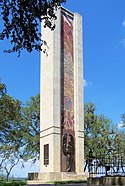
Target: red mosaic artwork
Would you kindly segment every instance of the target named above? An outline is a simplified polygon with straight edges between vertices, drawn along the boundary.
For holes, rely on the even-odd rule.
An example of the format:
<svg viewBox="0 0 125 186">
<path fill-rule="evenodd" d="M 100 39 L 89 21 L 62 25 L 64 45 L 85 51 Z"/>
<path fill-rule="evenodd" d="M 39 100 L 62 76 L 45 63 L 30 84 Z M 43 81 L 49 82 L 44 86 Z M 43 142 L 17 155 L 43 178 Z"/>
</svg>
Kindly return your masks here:
<svg viewBox="0 0 125 186">
<path fill-rule="evenodd" d="M 75 172 L 75 140 L 74 121 L 74 54 L 73 49 L 74 51 L 73 44 L 73 17 L 62 11 L 61 16 L 61 52 L 62 56 L 61 61 L 61 106 L 62 104 L 61 113 L 61 117 L 62 135 L 62 172 Z"/>
</svg>

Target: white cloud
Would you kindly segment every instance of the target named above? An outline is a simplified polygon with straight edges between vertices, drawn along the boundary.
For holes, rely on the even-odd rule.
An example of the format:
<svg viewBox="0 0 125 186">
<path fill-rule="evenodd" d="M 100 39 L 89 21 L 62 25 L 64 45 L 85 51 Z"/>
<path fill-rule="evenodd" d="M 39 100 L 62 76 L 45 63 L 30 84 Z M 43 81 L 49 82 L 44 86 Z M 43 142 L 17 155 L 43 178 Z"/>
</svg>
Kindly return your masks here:
<svg viewBox="0 0 125 186">
<path fill-rule="evenodd" d="M 88 86 L 88 82 L 84 79 L 84 87 L 87 87 Z"/>
<path fill-rule="evenodd" d="M 92 82 L 90 81 L 88 81 L 84 79 L 84 87 L 87 87 L 92 85 Z"/>
<path fill-rule="evenodd" d="M 125 38 L 124 38 L 119 41 L 119 45 L 117 46 L 120 46 L 125 47 Z M 125 20 L 123 20 L 122 23 L 121 23 L 124 28 L 125 28 Z"/>
<path fill-rule="evenodd" d="M 125 19 L 122 23 L 122 26 L 125 27 Z"/>
<path fill-rule="evenodd" d="M 123 121 L 119 122 L 117 126 L 119 127 L 117 128 L 119 128 L 123 127 L 124 123 L 122 122 Z"/>
<path fill-rule="evenodd" d="M 124 48 L 125 46 L 125 38 L 121 40 L 120 43 Z"/>
</svg>

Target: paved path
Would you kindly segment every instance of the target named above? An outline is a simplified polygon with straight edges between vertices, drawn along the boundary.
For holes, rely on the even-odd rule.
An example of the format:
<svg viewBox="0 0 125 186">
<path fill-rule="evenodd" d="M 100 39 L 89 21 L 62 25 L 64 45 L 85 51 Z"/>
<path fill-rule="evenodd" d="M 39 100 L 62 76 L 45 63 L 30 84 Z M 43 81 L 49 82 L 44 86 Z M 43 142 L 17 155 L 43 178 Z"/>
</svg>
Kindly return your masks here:
<svg viewBox="0 0 125 186">
<path fill-rule="evenodd" d="M 83 183 L 80 183 L 76 184 L 30 184 L 32 185 L 28 184 L 28 186 L 55 186 L 53 185 L 60 186 L 87 186 L 87 184 Z"/>
</svg>

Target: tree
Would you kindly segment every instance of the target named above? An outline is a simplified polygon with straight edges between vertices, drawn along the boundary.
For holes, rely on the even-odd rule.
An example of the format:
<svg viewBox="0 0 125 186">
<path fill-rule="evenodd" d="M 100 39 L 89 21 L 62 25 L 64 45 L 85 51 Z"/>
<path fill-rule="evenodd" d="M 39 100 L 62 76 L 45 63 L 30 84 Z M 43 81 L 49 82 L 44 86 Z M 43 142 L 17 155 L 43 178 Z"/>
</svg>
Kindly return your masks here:
<svg viewBox="0 0 125 186">
<path fill-rule="evenodd" d="M 5 83 L 4 85 L 1 81 L 0 84 L 0 99 L 2 95 L 6 93 L 6 88 Z"/>
<path fill-rule="evenodd" d="M 112 166 L 112 170 L 117 174 L 121 167 L 123 173 L 124 171 L 123 166 L 125 162 L 124 158 L 125 154 L 125 142 L 124 144 L 125 138 L 125 133 L 124 128 L 118 128 L 118 126 L 113 124 L 111 120 L 103 115 L 98 115 L 95 113 L 96 109 L 94 104 L 92 103 L 87 103 L 84 110 L 85 112 L 85 119 L 84 123 L 85 125 L 84 129 L 85 141 L 85 166 L 84 170 L 86 170 L 88 165 L 90 165 L 94 163 L 92 161 L 96 162 L 96 166 L 94 167 L 94 171 L 97 171 L 98 167 L 102 166 L 106 168 L 107 165 Z M 122 123 L 124 123 L 125 119 L 125 115 L 121 116 L 123 117 Z"/>
<path fill-rule="evenodd" d="M 112 133 L 113 128 L 111 120 L 106 117 L 103 115 L 99 115 L 95 114 L 95 109 L 96 111 L 95 105 L 92 103 L 89 103 L 85 104 L 85 110 L 84 108 L 85 116 L 84 126 L 85 144 L 85 169 L 84 167 L 85 171 L 88 165 L 89 159 L 90 158 L 89 155 L 90 150 L 92 150 L 92 155 L 96 157 L 97 155 L 98 154 L 106 152 L 110 147 L 111 149 L 113 131 Z"/>
<path fill-rule="evenodd" d="M 32 159 L 34 163 L 39 158 L 40 152 L 40 96 L 39 94 L 33 97 L 31 97 L 29 102 L 22 106 L 22 103 L 18 100 L 16 100 L 7 94 L 6 87 L 3 83 L 0 83 L 0 169 L 4 171 L 6 174 L 7 181 L 14 166 L 21 162 L 23 167 L 23 162 Z"/>
<path fill-rule="evenodd" d="M 16 100 L 7 94 L 6 87 L 3 83 L 0 83 L 0 169 L 7 173 L 6 174 L 7 181 L 14 166 L 21 162 L 23 167 L 23 162 L 28 160 L 31 159 L 35 162 L 39 158 L 40 152 L 40 96 L 39 94 L 35 96 L 30 98 L 30 100 L 26 104 L 22 106 L 22 103 L 18 100 Z"/>
<path fill-rule="evenodd" d="M 24 148 L 23 147 L 24 155 L 24 160 L 26 161 L 32 158 L 34 163 L 38 158 L 39 160 L 40 152 L 40 96 L 39 94 L 35 96 L 30 98 L 30 101 L 26 103 L 26 104 L 22 109 L 22 130 L 21 130 L 23 138 L 23 142 Z"/>
<path fill-rule="evenodd" d="M 3 24 L 4 26 L 3 30 L 0 34 L 0 39 L 2 40 L 6 38 L 9 39 L 11 44 L 13 44 L 13 45 L 12 49 L 11 49 L 6 52 L 18 52 L 19 55 L 22 49 L 26 49 L 28 52 L 32 52 L 32 50 L 36 50 L 41 51 L 41 47 L 43 43 L 41 39 L 41 35 L 39 27 L 40 23 L 44 21 L 44 27 L 48 27 L 53 30 L 55 27 L 54 21 L 56 20 L 55 10 L 60 7 L 62 3 L 66 2 L 66 0 L 1 0 L 0 2 L 0 6 Z"/>
<path fill-rule="evenodd" d="M 3 83 L 0 82 L 0 169 L 5 171 L 6 173 L 7 178 L 8 180 L 11 171 L 14 166 L 23 158 L 20 157 L 23 157 L 23 152 L 21 151 L 22 139 L 22 135 L 20 132 L 22 127 L 21 124 L 21 102 L 18 100 L 13 99 L 12 97 L 7 94 L 6 87 Z"/>
<path fill-rule="evenodd" d="M 3 171 L 6 175 L 6 180 L 8 180 L 11 172 L 14 167 L 20 162 L 23 165 L 21 166 L 25 166 L 23 164 L 23 151 L 21 151 L 21 148 L 19 148 L 17 149 L 11 146 L 9 142 L 8 144 L 4 144 L 2 149 L 0 151 L 1 151 L 0 155 L 1 161 L 0 169 L 3 170 Z"/>
<path fill-rule="evenodd" d="M 121 123 L 121 127 L 125 127 L 125 113 L 121 115 L 121 121 L 122 119 Z"/>
<path fill-rule="evenodd" d="M 30 98 L 30 100 L 26 104 L 22 106 L 22 103 L 18 100 L 16 100 L 7 94 L 6 87 L 3 83 L 0 83 L 0 169 L 7 173 L 6 174 L 7 181 L 14 166 L 21 162 L 23 167 L 23 162 L 32 159 L 34 163 L 39 158 L 40 152 L 40 96 L 39 94 L 35 96 Z"/>
</svg>

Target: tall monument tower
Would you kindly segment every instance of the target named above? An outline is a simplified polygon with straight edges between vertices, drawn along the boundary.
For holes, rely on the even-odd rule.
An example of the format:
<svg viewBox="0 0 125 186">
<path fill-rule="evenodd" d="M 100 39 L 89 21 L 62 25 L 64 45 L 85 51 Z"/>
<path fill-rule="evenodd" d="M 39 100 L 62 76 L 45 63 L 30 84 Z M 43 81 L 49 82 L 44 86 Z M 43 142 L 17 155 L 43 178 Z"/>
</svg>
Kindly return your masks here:
<svg viewBox="0 0 125 186">
<path fill-rule="evenodd" d="M 82 18 L 79 14 L 70 12 L 62 7 L 57 13 L 56 27 L 54 31 L 52 31 L 48 28 L 42 28 L 42 32 L 43 38 L 47 43 L 47 54 L 42 54 L 41 63 L 41 101 L 40 106 L 41 110 L 40 133 L 40 170 L 39 179 L 44 181 L 53 180 L 65 180 L 82 179 L 84 176 L 84 119 L 83 112 L 84 114 L 83 105 L 83 60 L 82 56 L 83 52 L 82 45 Z"/>
</svg>

